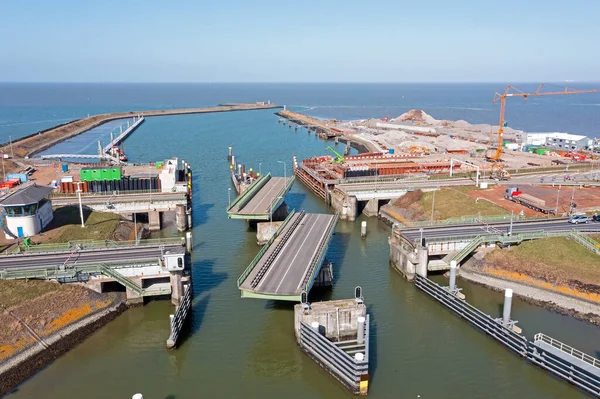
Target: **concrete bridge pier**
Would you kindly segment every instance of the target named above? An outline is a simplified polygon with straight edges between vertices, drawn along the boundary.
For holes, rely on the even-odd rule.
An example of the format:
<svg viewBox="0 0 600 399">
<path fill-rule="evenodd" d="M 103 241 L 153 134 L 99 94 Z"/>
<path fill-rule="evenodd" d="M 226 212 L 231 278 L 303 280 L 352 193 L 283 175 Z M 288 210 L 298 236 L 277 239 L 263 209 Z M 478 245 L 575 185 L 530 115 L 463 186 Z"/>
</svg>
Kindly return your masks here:
<svg viewBox="0 0 600 399">
<path fill-rule="evenodd" d="M 144 301 L 144 300 L 143 296 L 137 293 L 131 289 L 127 287 L 126 288 L 126 300 L 128 305 L 143 305 Z M 129 279 L 141 286 L 142 285 L 142 281 L 140 277 L 129 277 Z"/>
<path fill-rule="evenodd" d="M 186 205 L 177 205 L 176 208 L 176 220 L 177 230 L 181 232 L 188 230 L 188 218 L 186 214 Z"/>
<path fill-rule="evenodd" d="M 161 213 L 162 212 L 154 210 L 156 211 L 148 211 L 149 230 L 152 231 L 157 231 L 161 229 Z"/>
<path fill-rule="evenodd" d="M 379 199 L 375 198 L 368 201 L 362 212 L 364 214 L 368 217 L 375 217 L 378 215 L 379 209 Z"/>
<path fill-rule="evenodd" d="M 340 213 L 340 219 L 345 220 L 351 221 L 355 221 L 357 216 L 357 201 L 356 197 L 352 197 L 340 198 L 333 195 L 331 196 L 332 200 L 331 203 L 334 209 Z"/>
<path fill-rule="evenodd" d="M 389 238 L 390 252 L 390 263 L 392 267 L 403 275 L 407 280 L 412 281 L 414 278 L 416 271 L 417 265 L 419 261 L 417 253 L 412 245 L 401 239 L 394 234 Z"/>
<path fill-rule="evenodd" d="M 418 262 L 416 266 L 416 273 L 422 277 L 427 277 L 428 263 L 428 248 L 423 241 L 421 246 L 417 250 L 417 254 Z"/>
</svg>

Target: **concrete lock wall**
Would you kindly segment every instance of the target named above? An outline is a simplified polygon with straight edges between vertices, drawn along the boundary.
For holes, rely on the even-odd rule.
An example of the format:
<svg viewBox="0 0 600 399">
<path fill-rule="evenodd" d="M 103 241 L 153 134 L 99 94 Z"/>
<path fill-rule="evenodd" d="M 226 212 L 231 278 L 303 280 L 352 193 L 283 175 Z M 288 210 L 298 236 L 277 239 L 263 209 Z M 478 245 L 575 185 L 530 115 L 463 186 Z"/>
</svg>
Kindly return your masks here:
<svg viewBox="0 0 600 399">
<path fill-rule="evenodd" d="M 322 309 L 317 307 L 314 303 L 315 308 L 307 313 L 295 309 L 295 331 L 298 342 L 300 338 L 300 323 L 303 322 L 310 325 L 314 322 L 318 322 L 320 326 L 320 331 L 329 339 L 335 341 L 351 337 L 356 339 L 358 317 L 366 317 L 366 306 L 355 304 L 352 300 L 352 306 L 341 302 L 348 302 L 348 300 L 343 300 L 339 301 L 334 301 L 324 302 L 327 306 Z M 340 302 L 340 306 L 336 306 L 336 302 Z"/>
<path fill-rule="evenodd" d="M 408 280 L 412 280 L 416 272 L 417 266 L 419 262 L 419 259 L 412 246 L 394 236 L 389 238 L 390 252 L 390 263 L 394 269 L 395 269 L 405 276 Z"/>
</svg>

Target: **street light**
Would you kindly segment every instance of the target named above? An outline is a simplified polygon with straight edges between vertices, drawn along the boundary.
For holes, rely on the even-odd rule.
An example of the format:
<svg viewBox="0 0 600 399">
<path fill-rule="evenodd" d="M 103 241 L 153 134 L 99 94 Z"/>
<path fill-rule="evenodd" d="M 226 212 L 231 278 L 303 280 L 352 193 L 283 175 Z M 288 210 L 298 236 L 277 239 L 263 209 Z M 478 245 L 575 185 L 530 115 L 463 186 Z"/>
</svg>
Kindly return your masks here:
<svg viewBox="0 0 600 399">
<path fill-rule="evenodd" d="M 284 166 L 284 178 L 287 179 L 286 166 L 286 162 L 284 161 L 277 161 L 278 163 L 282 163 Z"/>
<path fill-rule="evenodd" d="M 260 161 L 259 164 L 259 175 L 262 176 L 262 171 L 261 167 L 262 163 Z"/>
<path fill-rule="evenodd" d="M 514 213 L 511 209 L 511 214 L 510 225 L 508 235 L 511 236 L 512 236 L 513 224 L 513 213 Z"/>
<path fill-rule="evenodd" d="M 76 191 L 78 195 L 79 206 L 81 221 L 81 227 L 85 228 L 84 219 L 82 205 L 81 194 L 80 183 L 82 182 L 77 182 L 77 191 Z"/>
<path fill-rule="evenodd" d="M 229 207 L 231 207 L 231 188 L 228 188 L 228 199 Z"/>
</svg>

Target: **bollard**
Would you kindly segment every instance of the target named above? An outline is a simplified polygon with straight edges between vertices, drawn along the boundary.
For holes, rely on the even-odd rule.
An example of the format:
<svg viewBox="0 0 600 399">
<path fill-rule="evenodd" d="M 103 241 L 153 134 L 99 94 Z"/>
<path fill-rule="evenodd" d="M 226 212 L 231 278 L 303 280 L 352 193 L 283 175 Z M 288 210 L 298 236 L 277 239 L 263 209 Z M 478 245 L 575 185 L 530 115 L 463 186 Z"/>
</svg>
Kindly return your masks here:
<svg viewBox="0 0 600 399">
<path fill-rule="evenodd" d="M 319 333 L 319 329 L 320 325 L 317 321 L 311 323 L 311 327 L 315 332 Z"/>
<path fill-rule="evenodd" d="M 451 261 L 450 268 L 450 274 L 449 287 L 450 291 L 452 291 L 456 289 L 456 272 L 457 262 L 455 261 Z"/>
<path fill-rule="evenodd" d="M 367 223 L 366 221 L 362 221 L 361 224 L 361 237 L 364 238 L 366 237 L 367 233 Z"/>
<path fill-rule="evenodd" d="M 358 362 L 363 362 L 364 360 L 364 354 L 362 353 L 356 353 L 354 356 L 355 361 Z"/>
<path fill-rule="evenodd" d="M 365 319 L 365 317 L 361 316 L 360 315 L 357 319 L 357 343 L 359 344 L 363 344 L 364 342 Z"/>
<path fill-rule="evenodd" d="M 509 288 L 508 287 L 505 291 L 504 303 L 503 312 L 503 323 L 504 325 L 508 325 L 510 321 L 512 298 L 513 290 Z"/>
<path fill-rule="evenodd" d="M 137 393 L 133 395 L 132 398 L 133 399 L 143 399 L 143 395 L 141 393 Z"/>
<path fill-rule="evenodd" d="M 192 232 L 187 232 L 186 235 L 186 248 L 188 252 L 191 252 L 193 247 L 193 245 Z"/>
</svg>

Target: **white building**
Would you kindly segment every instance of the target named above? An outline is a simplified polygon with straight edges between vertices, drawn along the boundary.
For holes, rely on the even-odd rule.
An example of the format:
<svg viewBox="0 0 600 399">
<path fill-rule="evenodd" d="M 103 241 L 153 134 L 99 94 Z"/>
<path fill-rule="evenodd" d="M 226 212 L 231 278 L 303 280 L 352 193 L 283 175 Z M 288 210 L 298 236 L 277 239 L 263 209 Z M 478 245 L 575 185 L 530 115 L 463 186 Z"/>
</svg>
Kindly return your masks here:
<svg viewBox="0 0 600 399">
<path fill-rule="evenodd" d="M 6 215 L 6 227 L 3 226 L 6 238 L 23 237 L 28 237 L 39 233 L 53 220 L 52 202 L 46 197 L 53 191 L 53 187 L 41 186 L 34 184 L 15 192 L 0 201 L 0 205 L 3 209 L 3 216 Z"/>
<path fill-rule="evenodd" d="M 564 133 L 555 132 L 553 133 L 524 133 L 523 144 L 527 146 L 538 146 L 566 150 L 579 150 L 592 147 L 593 145 L 593 140 L 586 136 Z"/>
</svg>

